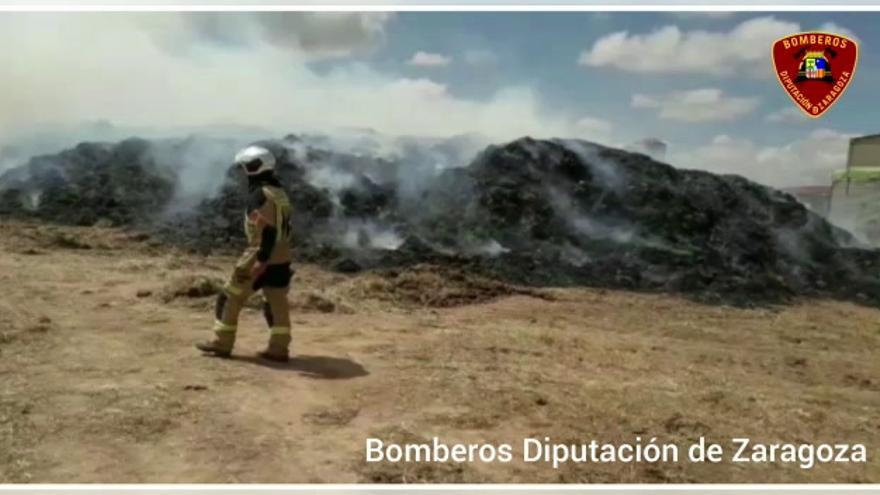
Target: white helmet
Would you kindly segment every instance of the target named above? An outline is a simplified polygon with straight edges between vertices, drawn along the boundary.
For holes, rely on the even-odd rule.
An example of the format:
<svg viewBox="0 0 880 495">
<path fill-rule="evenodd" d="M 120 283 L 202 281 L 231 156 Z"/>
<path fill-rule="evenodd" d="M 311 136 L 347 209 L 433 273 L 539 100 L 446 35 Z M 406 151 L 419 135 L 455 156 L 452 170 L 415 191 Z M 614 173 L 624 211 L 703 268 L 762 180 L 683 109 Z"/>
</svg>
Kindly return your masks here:
<svg viewBox="0 0 880 495">
<path fill-rule="evenodd" d="M 248 175 L 256 175 L 268 171 L 274 170 L 276 161 L 274 156 L 268 149 L 258 146 L 250 146 L 237 153 L 234 160 L 236 165 L 241 166 Z"/>
</svg>

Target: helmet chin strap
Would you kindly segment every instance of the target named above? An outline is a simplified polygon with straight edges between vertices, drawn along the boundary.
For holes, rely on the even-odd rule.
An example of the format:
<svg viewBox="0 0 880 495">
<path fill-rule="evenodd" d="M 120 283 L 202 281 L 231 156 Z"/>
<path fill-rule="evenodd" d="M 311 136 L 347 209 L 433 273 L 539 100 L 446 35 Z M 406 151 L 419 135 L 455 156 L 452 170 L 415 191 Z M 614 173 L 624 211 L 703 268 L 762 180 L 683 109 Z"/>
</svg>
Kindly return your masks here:
<svg viewBox="0 0 880 495">
<path fill-rule="evenodd" d="M 254 187 L 263 185 L 277 181 L 274 171 L 269 170 L 255 175 L 247 175 L 249 187 Z"/>
</svg>

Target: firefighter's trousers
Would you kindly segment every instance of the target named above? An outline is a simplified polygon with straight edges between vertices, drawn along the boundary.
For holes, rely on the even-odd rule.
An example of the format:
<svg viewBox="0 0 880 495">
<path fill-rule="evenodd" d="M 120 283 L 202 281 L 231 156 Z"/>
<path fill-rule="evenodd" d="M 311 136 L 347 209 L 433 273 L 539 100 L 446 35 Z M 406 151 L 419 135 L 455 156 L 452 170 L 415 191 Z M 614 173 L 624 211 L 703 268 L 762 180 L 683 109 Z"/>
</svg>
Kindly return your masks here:
<svg viewBox="0 0 880 495">
<path fill-rule="evenodd" d="M 263 313 L 270 332 L 269 351 L 287 352 L 291 340 L 288 296 L 292 271 L 289 264 L 270 264 L 256 280 L 251 280 L 250 276 L 238 268 L 217 299 L 215 307 L 215 320 L 214 329 L 218 343 L 230 350 L 234 344 L 240 312 L 250 297 L 257 291 L 262 291 L 264 298 Z"/>
</svg>

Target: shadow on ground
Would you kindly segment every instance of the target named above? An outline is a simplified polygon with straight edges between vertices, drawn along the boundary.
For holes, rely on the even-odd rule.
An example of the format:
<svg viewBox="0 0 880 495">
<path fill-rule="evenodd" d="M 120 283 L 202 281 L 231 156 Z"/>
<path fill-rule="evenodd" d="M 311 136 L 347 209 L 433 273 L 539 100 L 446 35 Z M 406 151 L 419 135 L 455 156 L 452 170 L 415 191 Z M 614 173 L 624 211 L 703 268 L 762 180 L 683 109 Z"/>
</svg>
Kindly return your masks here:
<svg viewBox="0 0 880 495">
<path fill-rule="evenodd" d="M 298 372 L 306 377 L 318 379 L 350 379 L 369 375 L 368 371 L 360 364 L 345 358 L 322 356 L 299 355 L 291 358 L 287 363 L 272 362 L 255 356 L 232 356 L 233 360 L 246 362 L 268 368 Z"/>
</svg>

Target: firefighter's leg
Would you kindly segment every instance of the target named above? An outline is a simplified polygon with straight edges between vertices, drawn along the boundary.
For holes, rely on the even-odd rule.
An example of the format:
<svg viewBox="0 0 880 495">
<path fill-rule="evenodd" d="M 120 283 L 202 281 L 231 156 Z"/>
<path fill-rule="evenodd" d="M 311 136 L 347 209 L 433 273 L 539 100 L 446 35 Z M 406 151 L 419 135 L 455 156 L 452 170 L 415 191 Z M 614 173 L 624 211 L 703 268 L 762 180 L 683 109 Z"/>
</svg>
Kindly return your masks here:
<svg viewBox="0 0 880 495">
<path fill-rule="evenodd" d="M 277 361 L 287 361 L 289 357 L 289 347 L 291 342 L 289 308 L 287 297 L 290 287 L 264 287 L 263 291 L 266 301 L 264 308 L 264 314 L 270 333 L 268 347 L 258 354 L 264 358 Z"/>
<path fill-rule="evenodd" d="M 219 356 L 226 357 L 230 355 L 235 342 L 239 315 L 245 303 L 253 292 L 250 282 L 239 277 L 235 277 L 224 287 L 224 291 L 218 295 L 215 306 L 215 319 L 213 329 L 215 335 L 213 340 L 195 345 L 198 349 Z"/>
</svg>

